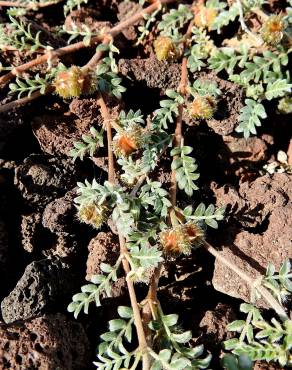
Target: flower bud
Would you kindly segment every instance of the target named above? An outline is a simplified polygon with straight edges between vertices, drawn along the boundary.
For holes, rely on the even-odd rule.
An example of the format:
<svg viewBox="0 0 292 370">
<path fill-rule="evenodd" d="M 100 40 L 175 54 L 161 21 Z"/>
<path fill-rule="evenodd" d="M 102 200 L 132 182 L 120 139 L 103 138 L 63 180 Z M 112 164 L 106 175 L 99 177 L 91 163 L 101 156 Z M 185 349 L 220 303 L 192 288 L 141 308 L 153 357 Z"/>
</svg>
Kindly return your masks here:
<svg viewBox="0 0 292 370">
<path fill-rule="evenodd" d="M 261 36 L 264 41 L 268 44 L 274 46 L 281 42 L 281 41 L 283 37 L 284 23 L 281 15 L 271 15 L 263 24 L 261 30 Z"/>
<path fill-rule="evenodd" d="M 159 61 L 173 59 L 176 57 L 177 53 L 176 49 L 172 40 L 168 37 L 163 36 L 159 36 L 154 42 L 154 48 L 156 55 L 156 56 Z"/>
<path fill-rule="evenodd" d="M 57 73 L 54 82 L 55 90 L 58 95 L 65 99 L 74 97 L 78 97 L 82 95 L 86 95 L 91 94 L 97 89 L 97 80 L 95 75 L 93 72 L 88 70 L 84 71 L 80 68 L 76 66 L 73 66 L 68 69 Z"/>
</svg>

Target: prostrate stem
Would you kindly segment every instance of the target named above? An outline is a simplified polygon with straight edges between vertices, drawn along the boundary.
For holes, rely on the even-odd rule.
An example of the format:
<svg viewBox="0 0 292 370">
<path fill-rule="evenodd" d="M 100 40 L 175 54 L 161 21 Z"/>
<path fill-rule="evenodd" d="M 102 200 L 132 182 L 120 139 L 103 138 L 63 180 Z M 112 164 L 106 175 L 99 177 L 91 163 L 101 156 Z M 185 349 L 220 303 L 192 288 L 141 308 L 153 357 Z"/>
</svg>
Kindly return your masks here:
<svg viewBox="0 0 292 370">
<path fill-rule="evenodd" d="M 137 300 L 133 282 L 131 279 L 126 278 L 127 285 L 132 308 L 134 316 L 134 320 L 137 332 L 139 347 L 142 357 L 143 370 L 150 370 L 150 357 L 147 348 L 147 343 L 142 320 L 140 313 L 140 309 Z M 114 161 L 112 149 L 112 143 L 111 118 L 101 92 L 98 101 L 100 106 L 101 114 L 105 123 L 107 132 L 108 156 L 108 181 L 114 184 L 115 180 L 115 176 Z M 122 263 L 126 276 L 130 273 L 131 269 L 127 258 L 126 257 L 129 253 L 126 245 L 124 237 L 119 233 L 120 254 L 122 257 Z"/>
<path fill-rule="evenodd" d="M 130 17 L 126 20 L 120 22 L 115 26 L 110 29 L 107 33 L 102 34 L 92 37 L 89 44 L 82 42 L 84 41 L 77 42 L 67 46 L 57 49 L 49 51 L 43 55 L 36 58 L 15 68 L 8 73 L 0 77 L 0 86 L 2 86 L 9 82 L 14 76 L 17 76 L 37 65 L 45 63 L 50 59 L 60 58 L 67 54 L 72 53 L 84 48 L 93 46 L 100 42 L 100 43 L 107 42 L 109 38 L 113 38 L 119 34 L 125 29 L 143 19 L 145 14 L 150 14 L 157 9 L 163 4 L 174 2 L 176 0 L 163 0 L 159 1 L 156 1 L 152 4 L 146 8 L 136 13 Z"/>
<path fill-rule="evenodd" d="M 260 293 L 262 297 L 268 304 L 278 314 L 281 319 L 285 320 L 289 319 L 287 314 L 283 308 L 279 303 L 268 290 L 260 284 L 255 284 L 256 280 L 252 278 L 239 268 L 233 263 L 227 259 L 219 252 L 207 242 L 203 238 L 202 243 L 205 249 L 215 257 L 222 263 L 238 275 L 242 280 L 246 282 L 248 286 L 252 289 L 256 289 Z"/>
</svg>

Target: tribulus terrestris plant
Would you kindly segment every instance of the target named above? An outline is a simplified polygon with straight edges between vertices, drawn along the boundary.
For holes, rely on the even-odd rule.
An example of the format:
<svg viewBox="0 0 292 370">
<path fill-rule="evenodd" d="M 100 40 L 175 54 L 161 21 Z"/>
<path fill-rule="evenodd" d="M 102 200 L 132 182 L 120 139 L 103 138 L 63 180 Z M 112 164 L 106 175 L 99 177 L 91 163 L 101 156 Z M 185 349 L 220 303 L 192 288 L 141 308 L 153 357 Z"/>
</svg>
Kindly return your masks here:
<svg viewBox="0 0 292 370">
<path fill-rule="evenodd" d="M 157 293 L 163 261 L 194 253 L 197 248 L 204 248 L 243 279 L 250 287 L 254 303 L 260 298 L 280 317 L 267 322 L 254 304 L 243 304 L 240 311 L 247 314 L 247 319 L 232 322 L 228 328 L 241 334 L 239 338 L 225 342 L 225 348 L 233 353 L 225 356 L 221 363 L 228 369 L 240 368 L 239 364 L 245 362 L 250 369 L 254 360 L 277 361 L 283 366 L 291 364 L 291 321 L 286 312 L 283 298 L 292 292 L 290 263 L 286 260 L 277 274 L 273 266 L 268 266 L 267 275 L 255 280 L 228 260 L 207 242 L 208 227 L 218 228 L 218 222 L 224 219 L 224 209 L 202 203 L 193 205 L 193 193 L 199 190 L 199 166 L 193 156 L 193 147 L 184 143 L 184 121 L 187 116 L 190 125 L 203 124 L 215 115 L 222 95 L 216 83 L 196 76 L 202 70 L 211 70 L 216 73 L 227 72 L 229 80 L 238 84 L 245 92 L 245 105 L 241 110 L 236 131 L 247 137 L 256 133 L 256 129 L 266 117 L 265 100 L 278 99 L 280 110 L 288 112 L 292 84 L 287 68 L 291 45 L 291 6 L 282 14 L 266 14 L 263 9 L 264 0 L 240 0 L 229 2 L 217 0 L 198 1 L 193 4 L 179 4 L 174 1 L 162 0 L 154 2 L 110 29 L 94 33 L 85 25 L 62 28 L 61 32 L 68 35 L 68 45 L 57 49 L 41 43 L 41 32 L 34 33 L 31 26 L 21 18 L 28 9 L 37 9 L 42 3 L 24 2 L 19 11 L 8 9 L 9 20 L 6 25 L 10 32 L 0 27 L 0 46 L 2 50 L 17 49 L 32 53 L 33 59 L 18 66 L 1 66 L 5 72 L 0 78 L 0 85 L 4 86 L 16 76 L 15 83 L 9 83 L 10 93 L 18 93 L 18 99 L 0 107 L 0 113 L 53 91 L 63 99 L 91 95 L 97 98 L 104 124 L 99 131 L 93 127 L 74 146 L 70 153 L 74 160 L 94 156 L 100 147 L 106 146 L 108 153 L 108 180 L 101 184 L 95 178 L 78 184 L 78 195 L 75 199 L 76 211 L 79 220 L 96 229 L 106 226 L 110 217 L 119 236 L 120 254 L 114 265 L 100 264 L 101 274 L 92 276 L 90 284 L 83 285 L 81 292 L 74 295 L 67 309 L 77 317 L 81 312 L 88 313 L 90 303 L 101 306 L 105 297 L 110 297 L 113 283 L 124 273 L 131 305 L 118 307 L 118 318 L 108 321 L 108 331 L 100 336 L 95 364 L 98 369 L 182 369 L 207 369 L 212 358 L 201 345 L 194 345 L 191 332 L 180 328 L 177 313 L 165 314 Z M 146 23 L 138 28 L 140 32 L 136 44 L 141 45 L 150 33 L 154 34 L 153 51 L 159 61 L 174 60 L 181 65 L 181 81 L 176 90 L 167 90 L 157 109 L 146 119 L 140 110 L 120 111 L 118 117 L 113 117 L 108 108 L 108 99 L 111 95 L 120 100 L 125 89 L 119 76 L 116 57 L 119 52 L 113 39 L 127 27 L 144 19 Z M 65 66 L 56 59 L 88 47 L 96 47 L 95 53 L 85 66 Z M 219 45 L 211 39 L 231 22 L 237 22 L 241 30 L 234 37 Z M 166 188 L 159 182 L 156 171 L 164 155 L 168 156 L 171 175 L 170 187 Z M 136 283 L 148 284 L 148 295 L 139 303 L 136 294 Z M 65 15 L 88 1 L 68 0 L 64 6 Z M 249 30 L 246 18 L 256 16 L 262 27 L 257 31 Z M 34 68 L 47 62 L 47 72 L 34 72 Z"/>
</svg>

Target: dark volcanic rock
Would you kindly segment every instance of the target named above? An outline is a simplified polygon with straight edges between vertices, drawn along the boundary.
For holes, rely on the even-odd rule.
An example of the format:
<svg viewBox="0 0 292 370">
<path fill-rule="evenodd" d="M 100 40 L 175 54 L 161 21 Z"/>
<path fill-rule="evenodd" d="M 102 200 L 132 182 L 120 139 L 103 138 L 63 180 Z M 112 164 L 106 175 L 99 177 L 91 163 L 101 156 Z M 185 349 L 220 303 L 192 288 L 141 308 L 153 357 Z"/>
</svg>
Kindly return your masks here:
<svg viewBox="0 0 292 370">
<path fill-rule="evenodd" d="M 21 319 L 28 319 L 44 313 L 51 312 L 58 307 L 65 305 L 73 291 L 72 284 L 72 272 L 68 264 L 58 258 L 46 259 L 30 263 L 26 268 L 23 275 L 20 279 L 15 287 L 7 297 L 3 299 L 1 305 L 2 317 L 7 324 Z"/>
<path fill-rule="evenodd" d="M 228 324 L 236 319 L 236 316 L 233 311 L 231 307 L 225 304 L 218 303 L 214 310 L 208 310 L 205 314 L 199 325 L 202 331 L 202 336 L 201 338 L 203 343 L 214 346 L 221 346 L 221 342 L 229 339 L 233 337 L 235 333 L 228 332 L 226 328 Z"/>
<path fill-rule="evenodd" d="M 47 205 L 44 211 L 42 220 L 43 226 L 49 229 L 53 233 L 69 233 L 73 230 L 76 225 L 74 225 L 74 219 L 76 215 L 76 209 L 74 205 L 74 197 L 76 196 L 76 192 L 73 188 L 73 190 L 68 192 L 64 197 L 56 199 Z"/>
<path fill-rule="evenodd" d="M 102 273 L 100 266 L 101 263 L 107 263 L 111 265 L 114 265 L 119 255 L 119 245 L 117 236 L 110 232 L 107 233 L 99 232 L 96 237 L 91 240 L 88 246 L 89 255 L 88 256 L 87 262 L 86 279 L 89 280 L 91 279 L 92 275 L 94 275 Z"/>
<path fill-rule="evenodd" d="M 0 217 L 0 277 L 6 271 L 7 267 L 7 263 L 8 257 L 7 258 L 8 252 L 8 234 L 6 230 L 6 226 L 2 219 Z"/>
<path fill-rule="evenodd" d="M 69 320 L 64 316 L 60 314 L 48 315 L 31 320 L 12 324 L 0 324 L 0 368 L 10 370 L 80 370 L 88 368 L 90 362 L 89 351 L 89 342 L 82 325 L 74 321 Z"/>
<path fill-rule="evenodd" d="M 40 234 L 41 222 L 41 213 L 36 212 L 28 215 L 24 215 L 22 216 L 21 225 L 22 247 L 28 252 L 32 252 L 35 248 L 38 238 Z"/>
<path fill-rule="evenodd" d="M 23 197 L 27 203 L 34 206 L 39 209 L 43 208 L 48 203 L 57 197 L 63 195 L 67 190 L 72 189 L 76 182 L 75 167 L 72 161 L 58 157 L 57 159 L 50 156 L 42 155 L 31 155 L 16 169 L 15 176 L 15 184 L 21 192 Z"/>
</svg>

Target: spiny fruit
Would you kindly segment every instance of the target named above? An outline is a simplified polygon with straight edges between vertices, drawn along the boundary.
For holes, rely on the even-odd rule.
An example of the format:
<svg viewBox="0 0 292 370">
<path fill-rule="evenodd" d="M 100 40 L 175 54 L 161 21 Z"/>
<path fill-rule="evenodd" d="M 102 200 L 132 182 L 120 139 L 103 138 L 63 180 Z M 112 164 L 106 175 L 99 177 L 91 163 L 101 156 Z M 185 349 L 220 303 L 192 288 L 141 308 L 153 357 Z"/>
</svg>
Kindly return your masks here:
<svg viewBox="0 0 292 370">
<path fill-rule="evenodd" d="M 54 82 L 55 90 L 58 95 L 65 99 L 73 97 L 78 97 L 82 95 L 86 95 L 91 94 L 97 89 L 97 79 L 95 74 L 91 71 L 87 70 L 83 70 L 77 66 L 73 66 L 68 69 L 57 73 Z"/>
<path fill-rule="evenodd" d="M 159 61 L 173 59 L 177 56 L 177 51 L 173 42 L 170 37 L 160 36 L 154 41 L 154 48 L 156 56 Z"/>
<path fill-rule="evenodd" d="M 79 220 L 87 224 L 88 224 L 97 229 L 101 227 L 101 226 L 105 221 L 108 216 L 109 212 L 108 208 L 106 206 L 102 205 L 97 205 L 93 203 L 91 204 L 83 205 L 78 208 L 78 216 Z"/>
<path fill-rule="evenodd" d="M 140 149 L 143 139 L 143 132 L 144 130 L 138 125 L 134 124 L 130 126 L 125 130 L 122 130 L 116 134 L 114 138 L 113 139 L 113 144 L 112 142 L 114 153 L 115 153 L 117 157 L 122 156 L 126 156 L 126 157 L 130 155 L 134 152 Z"/>
<path fill-rule="evenodd" d="M 217 10 L 213 8 L 208 8 L 202 5 L 200 5 L 194 7 L 194 11 L 195 15 L 194 19 L 194 23 L 197 27 L 211 30 L 212 26 L 217 15 Z"/>
<path fill-rule="evenodd" d="M 280 15 L 272 15 L 264 22 L 261 28 L 261 36 L 264 41 L 268 44 L 274 46 L 281 42 L 283 35 L 284 26 L 283 17 Z"/>
<path fill-rule="evenodd" d="M 200 239 L 203 235 L 203 231 L 195 224 L 192 222 L 187 222 L 189 223 L 179 225 L 175 227 L 165 230 L 160 233 L 160 242 L 165 253 L 168 254 L 183 254 L 187 255 L 191 253 L 191 247 L 199 243 Z"/>
<path fill-rule="evenodd" d="M 208 119 L 212 118 L 215 112 L 216 106 L 216 101 L 213 97 L 209 96 L 203 96 L 197 95 L 193 101 L 193 102 L 188 105 L 188 112 L 191 117 L 195 119 Z"/>
<path fill-rule="evenodd" d="M 288 97 L 284 97 L 281 99 L 280 100 L 278 104 L 278 109 L 280 113 L 284 114 L 288 114 L 292 113 L 292 97 L 290 96 L 286 96 Z"/>
</svg>

